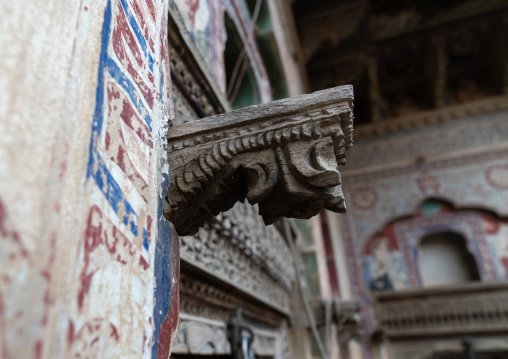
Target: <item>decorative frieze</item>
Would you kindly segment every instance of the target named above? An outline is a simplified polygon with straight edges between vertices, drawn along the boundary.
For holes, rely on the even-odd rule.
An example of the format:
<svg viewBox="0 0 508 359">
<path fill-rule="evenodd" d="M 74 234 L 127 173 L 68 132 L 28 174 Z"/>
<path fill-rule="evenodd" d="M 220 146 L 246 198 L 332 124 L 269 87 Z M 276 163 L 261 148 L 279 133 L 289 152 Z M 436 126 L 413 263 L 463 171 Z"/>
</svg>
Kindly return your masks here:
<svg viewBox="0 0 508 359">
<path fill-rule="evenodd" d="M 227 329 L 225 323 L 189 316 L 181 312 L 176 336 L 172 348 L 172 353 L 177 354 L 214 355 L 227 355 L 231 353 L 231 347 L 227 337 Z"/>
<path fill-rule="evenodd" d="M 288 291 L 292 288 L 295 278 L 293 259 L 291 251 L 288 244 L 279 231 L 273 226 L 266 226 L 263 222 L 258 214 L 258 209 L 257 205 L 251 206 L 246 203 L 237 202 L 231 209 L 213 218 L 210 223 L 211 231 L 216 231 L 218 236 L 222 236 L 232 244 L 249 259 L 253 261 L 260 266 L 274 279 Z M 206 235 L 210 235 L 209 231 Z"/>
<path fill-rule="evenodd" d="M 462 286 L 409 290 L 403 292 L 381 293 L 374 295 L 375 301 L 374 307 L 377 324 L 377 329 L 389 337 L 405 337 L 444 334 L 470 334 L 487 332 L 501 332 L 505 333 L 508 329 L 508 286 L 503 283 L 466 284 Z"/>
<path fill-rule="evenodd" d="M 345 164 L 346 150 L 352 146 L 352 86 L 341 86 L 336 88 L 251 107 L 181 125 L 170 129 L 168 133 L 168 160 L 172 165 L 170 172 L 170 187 L 165 198 L 164 214 L 167 219 L 172 222 L 180 235 L 194 234 L 207 218 L 229 209 L 238 201 L 248 200 L 250 204 L 259 204 L 259 212 L 267 225 L 282 217 L 310 218 L 324 208 L 336 212 L 344 212 L 346 209 L 338 166 Z"/>
<path fill-rule="evenodd" d="M 210 355 L 231 355 L 231 346 L 227 334 L 227 325 L 223 322 L 197 317 L 183 313 L 181 313 L 176 337 L 172 346 L 172 354 L 179 354 Z M 278 353 L 277 343 L 280 339 L 280 333 L 273 331 L 261 330 L 254 328 L 254 340 L 252 348 L 254 352 L 257 356 L 272 357 Z"/>
<path fill-rule="evenodd" d="M 279 313 L 268 307 L 262 305 L 248 297 L 237 293 L 231 293 L 231 291 L 222 287 L 219 283 L 215 283 L 208 280 L 203 280 L 193 275 L 182 272 L 181 276 L 180 291 L 181 297 L 180 308 L 181 312 L 226 323 L 233 314 L 237 308 L 243 308 L 244 318 L 256 319 L 264 325 L 277 326 L 284 320 L 285 315 Z"/>
<path fill-rule="evenodd" d="M 248 295 L 264 303 L 281 312 L 287 312 L 289 308 L 289 291 L 294 281 L 294 274 L 292 258 L 284 238 L 272 227 L 263 226 L 264 230 L 257 233 L 250 233 L 246 230 L 249 220 L 253 226 L 252 230 L 262 225 L 259 216 L 248 211 L 245 204 L 236 204 L 234 209 L 223 214 L 221 218 L 212 222 L 206 222 L 195 236 L 181 236 L 180 253 L 181 259 L 206 272 L 210 275 L 237 288 Z M 246 213 L 242 221 L 234 220 L 233 212 Z"/>
<path fill-rule="evenodd" d="M 173 126 L 192 120 L 196 117 L 212 116 L 223 110 L 217 101 L 212 102 L 218 107 L 214 108 L 210 99 L 213 95 L 208 87 L 208 83 L 204 83 L 204 79 L 196 78 L 188 68 L 190 65 L 185 63 L 179 55 L 177 48 L 182 47 L 177 44 L 170 44 L 169 49 L 169 56 L 171 68 L 172 84 L 172 94 L 175 94 L 175 90 L 177 89 L 179 97 L 184 97 L 184 101 L 180 101 L 180 106 L 175 103 L 175 109 L 182 105 L 185 107 L 191 107 L 194 114 L 190 118 L 179 113 L 175 113 L 175 120 L 170 124 Z"/>
<path fill-rule="evenodd" d="M 387 135 L 394 133 L 423 128 L 432 125 L 437 125 L 476 116 L 504 111 L 508 108 L 508 99 L 506 95 L 499 96 L 452 106 L 422 112 L 403 116 L 379 122 L 357 126 L 355 129 L 355 139 L 363 139 Z"/>
</svg>

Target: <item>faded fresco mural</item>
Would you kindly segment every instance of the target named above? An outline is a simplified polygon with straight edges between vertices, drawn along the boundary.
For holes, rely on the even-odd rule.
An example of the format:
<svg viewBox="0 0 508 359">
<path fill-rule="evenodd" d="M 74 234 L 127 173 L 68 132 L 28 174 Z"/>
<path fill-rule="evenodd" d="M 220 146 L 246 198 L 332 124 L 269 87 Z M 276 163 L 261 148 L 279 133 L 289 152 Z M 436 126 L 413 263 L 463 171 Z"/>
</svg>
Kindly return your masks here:
<svg viewBox="0 0 508 359">
<path fill-rule="evenodd" d="M 271 100 L 271 91 L 267 74 L 265 69 L 252 31 L 241 31 L 253 26 L 250 15 L 243 1 L 237 0 L 170 0 L 170 9 L 175 20 L 180 22 L 188 36 L 184 36 L 190 46 L 197 49 L 197 55 L 202 57 L 206 70 L 212 75 L 222 93 L 226 94 L 226 70 L 224 64 L 224 51 L 228 36 L 225 25 L 226 16 L 230 18 L 238 31 L 242 41 L 245 45 L 244 50 L 253 73 L 260 93 L 261 102 L 267 102 Z"/>
<path fill-rule="evenodd" d="M 169 120 L 170 108 L 166 25 L 167 20 L 164 3 L 157 4 L 161 12 L 156 13 L 153 1 L 133 2 L 126 0 L 109 0 L 105 9 L 95 109 L 90 146 L 87 176 L 84 189 L 91 200 L 87 216 L 87 223 L 80 253 L 80 285 L 75 314 L 69 320 L 69 342 L 74 356 L 84 352 L 104 356 L 105 348 L 110 347 L 114 358 L 121 353 L 115 350 L 117 343 L 127 348 L 130 355 L 147 358 L 167 358 L 170 351 L 171 333 L 176 329 L 178 313 L 178 239 L 161 215 L 161 196 L 167 188 L 167 166 L 164 162 L 166 124 L 155 119 Z"/>
<path fill-rule="evenodd" d="M 444 231 L 456 232 L 466 239 L 467 248 L 477 263 L 479 274 L 482 280 L 506 279 L 506 269 L 508 198 L 507 129 L 506 112 L 500 111 L 447 124 L 375 139 L 359 140 L 355 142 L 355 149 L 348 158 L 348 166 L 342 173 L 346 199 L 349 205 L 347 214 L 339 217 L 346 253 L 346 257 L 353 296 L 361 299 L 365 309 L 370 305 L 369 292 L 423 286 L 418 264 L 420 240 L 429 234 Z M 367 329 L 371 331 L 373 323 L 368 313 L 363 312 Z M 370 358 L 372 354 L 367 344 L 363 351 L 366 358 Z M 489 151 L 481 151 L 485 147 L 494 148 Z"/>
<path fill-rule="evenodd" d="M 430 234 L 449 232 L 459 234 L 465 238 L 468 250 L 473 255 L 481 277 L 484 280 L 507 279 L 507 258 L 508 222 L 485 210 L 474 209 L 458 210 L 445 201 L 434 199 L 427 199 L 420 205 L 416 214 L 410 218 L 396 220 L 384 228 L 381 234 L 375 235 L 373 239 L 368 241 L 363 253 L 363 262 L 364 282 L 370 291 L 392 290 L 411 287 L 423 287 L 422 276 L 418 265 L 421 239 Z"/>
<path fill-rule="evenodd" d="M 407 275 L 407 270 L 404 259 L 395 235 L 393 226 L 389 226 L 381 234 L 377 235 L 367 243 L 363 253 L 364 267 L 363 266 L 364 280 L 370 291 L 392 290 L 407 287 L 409 283 Z"/>
<path fill-rule="evenodd" d="M 31 0 L 22 3 L 6 1 L 1 24 L 17 25 L 4 33 L 17 35 L 2 43 L 2 48 L 12 51 L 15 67 L 10 69 L 0 60 L 2 90 L 11 106 L 9 121 L 0 121 L 6 141 L 0 145 L 0 155 L 2 159 L 0 215 L 0 357 L 12 358 L 167 358 L 178 317 L 178 239 L 162 216 L 162 196 L 168 187 L 165 142 L 166 129 L 172 113 L 167 45 L 167 18 L 168 4 L 166 0 L 111 0 L 43 3 Z"/>
<path fill-rule="evenodd" d="M 481 217 L 482 225 L 486 241 L 493 259 L 496 279 L 508 279 L 508 221 L 505 217 L 504 219 L 489 213 L 481 213 Z"/>
<path fill-rule="evenodd" d="M 226 36 L 223 18 L 226 5 L 224 1 L 188 0 L 175 0 L 174 2 L 180 13 L 186 28 L 187 28 L 199 52 L 209 67 L 215 79 L 223 92 L 225 92 L 226 83 L 223 54 L 226 40 Z"/>
<path fill-rule="evenodd" d="M 430 234 L 447 232 L 458 233 L 466 239 L 468 249 L 475 259 L 478 269 L 483 280 L 506 279 L 506 257 L 508 233 L 507 221 L 485 210 L 457 210 L 450 204 L 441 200 L 429 199 L 422 203 L 413 217 L 396 220 L 384 228 L 381 234 L 375 235 L 373 239 L 368 241 L 363 253 L 363 262 L 364 282 L 370 291 L 391 290 L 412 287 L 419 287 L 423 286 L 420 270 L 418 266 L 420 245 L 421 239 Z"/>
</svg>

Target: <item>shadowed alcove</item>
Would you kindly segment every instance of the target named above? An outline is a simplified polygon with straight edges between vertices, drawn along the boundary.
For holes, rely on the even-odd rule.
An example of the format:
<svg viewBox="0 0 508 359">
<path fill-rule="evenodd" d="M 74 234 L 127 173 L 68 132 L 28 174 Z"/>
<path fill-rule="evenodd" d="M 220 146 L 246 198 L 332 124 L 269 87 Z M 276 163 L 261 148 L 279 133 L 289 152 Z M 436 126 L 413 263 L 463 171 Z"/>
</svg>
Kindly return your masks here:
<svg viewBox="0 0 508 359">
<path fill-rule="evenodd" d="M 429 286 L 455 284 L 481 280 L 475 259 L 467 247 L 465 238 L 456 232 L 446 231 L 426 235 L 420 242 L 419 265 L 422 282 L 424 286 Z"/>
</svg>

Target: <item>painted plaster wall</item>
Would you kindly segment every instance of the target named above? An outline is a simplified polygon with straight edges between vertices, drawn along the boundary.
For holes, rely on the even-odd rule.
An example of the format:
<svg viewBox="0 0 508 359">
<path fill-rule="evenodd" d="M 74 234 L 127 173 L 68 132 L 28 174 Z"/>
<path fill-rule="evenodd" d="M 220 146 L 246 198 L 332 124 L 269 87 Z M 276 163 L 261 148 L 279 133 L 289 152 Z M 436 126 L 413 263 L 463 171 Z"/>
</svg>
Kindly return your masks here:
<svg viewBox="0 0 508 359">
<path fill-rule="evenodd" d="M 271 98 L 271 91 L 267 74 L 254 38 L 250 16 L 243 0 L 170 0 L 176 7 L 180 21 L 184 27 L 182 32 L 188 32 L 189 36 L 186 38 L 188 45 L 197 49 L 196 55 L 201 56 L 208 72 L 211 74 L 221 92 L 226 94 L 226 74 L 223 55 L 227 38 L 225 23 L 225 16 L 229 16 L 233 22 L 245 46 L 246 54 L 254 74 L 260 97 L 261 102 L 269 102 Z"/>
<path fill-rule="evenodd" d="M 167 121 L 172 117 L 166 38 L 167 4 L 165 0 L 83 0 L 79 2 L 41 1 L 0 2 L 0 49 L 0 98 L 2 139 L 0 145 L 0 355 L 6 358 L 140 358 L 165 358 L 169 356 L 171 334 L 178 323 L 178 239 L 161 215 L 161 197 L 167 187 L 164 142 Z"/>
<path fill-rule="evenodd" d="M 384 290 L 421 286 L 418 270 L 418 244 L 422 237 L 437 230 L 452 230 L 470 239 L 468 245 L 478 264 L 482 280 L 505 279 L 506 275 L 503 264 L 506 244 L 503 220 L 494 231 L 489 231 L 483 215 L 484 210 L 492 211 L 502 219 L 507 216 L 508 200 L 508 152 L 507 125 L 508 112 L 498 112 L 459 120 L 442 125 L 366 140 L 358 140 L 348 157 L 348 164 L 342 174 L 345 195 L 348 205 L 348 212 L 338 217 L 345 253 L 352 296 L 362 300 L 369 330 L 372 323 L 367 310 L 369 306 L 369 293 L 376 280 Z M 442 199 L 450 203 L 456 211 L 428 216 L 418 214 L 419 204 L 430 198 Z M 364 349 L 364 356 L 369 359 L 373 354 L 368 344 Z M 383 275 L 387 276 L 391 285 L 384 285 Z"/>
</svg>

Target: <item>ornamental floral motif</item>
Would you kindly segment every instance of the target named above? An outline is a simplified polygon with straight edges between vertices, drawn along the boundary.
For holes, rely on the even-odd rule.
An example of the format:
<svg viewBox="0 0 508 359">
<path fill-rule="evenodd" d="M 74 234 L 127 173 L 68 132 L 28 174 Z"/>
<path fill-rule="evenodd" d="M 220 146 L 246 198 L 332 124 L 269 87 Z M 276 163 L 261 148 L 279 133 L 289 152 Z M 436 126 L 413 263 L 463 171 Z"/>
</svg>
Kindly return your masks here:
<svg viewBox="0 0 508 359">
<path fill-rule="evenodd" d="M 373 188 L 369 187 L 362 187 L 355 190 L 352 195 L 352 199 L 353 205 L 357 208 L 361 210 L 368 210 L 373 208 L 377 202 L 378 196 L 376 192 Z"/>
<path fill-rule="evenodd" d="M 504 190 L 508 190 L 508 164 L 503 164 L 501 165 L 495 165 L 490 167 L 486 170 L 485 175 L 487 181 L 489 185 L 497 189 Z"/>
<path fill-rule="evenodd" d="M 430 173 L 424 173 L 417 179 L 418 187 L 422 193 L 429 194 L 434 194 L 438 191 L 440 186 L 437 177 Z"/>
</svg>

